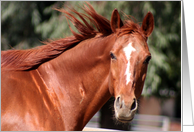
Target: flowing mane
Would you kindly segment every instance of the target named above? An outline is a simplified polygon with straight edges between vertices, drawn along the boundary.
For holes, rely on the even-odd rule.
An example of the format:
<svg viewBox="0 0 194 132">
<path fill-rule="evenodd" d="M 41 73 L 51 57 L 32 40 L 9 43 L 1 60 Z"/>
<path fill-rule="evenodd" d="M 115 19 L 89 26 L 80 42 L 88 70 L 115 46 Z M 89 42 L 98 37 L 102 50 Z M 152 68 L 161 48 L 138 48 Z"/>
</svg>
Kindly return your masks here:
<svg viewBox="0 0 194 132">
<path fill-rule="evenodd" d="M 53 59 L 61 54 L 67 50 L 75 46 L 84 40 L 95 37 L 97 33 L 101 33 L 103 36 L 107 36 L 113 33 L 111 29 L 110 22 L 109 20 L 102 16 L 96 13 L 92 6 L 89 3 L 85 2 L 88 4 L 83 7 L 80 8 L 85 12 L 85 14 L 77 12 L 74 8 L 69 8 L 69 12 L 63 9 L 55 9 L 57 10 L 64 13 L 66 18 L 71 21 L 78 31 L 80 33 L 77 33 L 71 29 L 70 25 L 69 27 L 70 29 L 73 34 L 73 36 L 72 36 L 57 40 L 50 40 L 42 42 L 47 45 L 45 45 L 37 47 L 38 48 L 23 50 L 14 50 L 2 51 L 1 54 L 1 68 L 6 68 L 12 70 L 28 70 L 36 68 L 43 63 L 52 59 Z M 118 35 L 121 34 L 137 32 L 141 34 L 144 38 L 146 38 L 143 34 L 142 30 L 141 30 L 140 26 L 131 20 L 125 20 L 123 25 L 121 29 L 117 32 Z M 82 22 L 75 17 L 76 14 L 82 21 Z"/>
</svg>

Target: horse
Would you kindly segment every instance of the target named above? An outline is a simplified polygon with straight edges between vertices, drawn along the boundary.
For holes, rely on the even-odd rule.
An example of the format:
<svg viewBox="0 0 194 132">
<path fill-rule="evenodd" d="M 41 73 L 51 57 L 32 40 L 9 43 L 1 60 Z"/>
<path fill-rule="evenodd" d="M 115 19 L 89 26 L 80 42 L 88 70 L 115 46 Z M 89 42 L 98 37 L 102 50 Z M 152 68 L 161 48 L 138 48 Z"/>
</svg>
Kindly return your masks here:
<svg viewBox="0 0 194 132">
<path fill-rule="evenodd" d="M 146 76 L 148 64 L 151 57 L 148 46 L 147 41 L 153 30 L 154 26 L 154 18 L 152 13 L 148 12 L 143 19 L 141 26 L 128 17 L 123 22 L 117 9 L 114 9 L 111 15 L 111 21 L 96 12 L 92 6 L 86 2 L 83 7 L 79 7 L 86 13 L 77 12 L 74 8 L 68 8 L 68 12 L 64 9 L 55 9 L 65 14 L 69 25 L 69 21 L 77 28 L 78 32 L 72 31 L 70 24 L 69 27 L 73 35 L 65 38 L 54 40 L 47 40 L 43 41 L 43 45 L 32 49 L 20 50 L 9 50 L 1 52 L 1 130 L 11 131 L 12 130 L 17 131 L 18 130 L 43 131 L 64 130 L 68 131 L 75 130 L 82 130 L 87 123 L 92 117 L 108 100 L 111 96 L 115 97 L 114 107 L 115 117 L 118 121 L 125 123 L 129 122 L 133 119 L 138 107 L 137 99 L 140 97 Z"/>
</svg>

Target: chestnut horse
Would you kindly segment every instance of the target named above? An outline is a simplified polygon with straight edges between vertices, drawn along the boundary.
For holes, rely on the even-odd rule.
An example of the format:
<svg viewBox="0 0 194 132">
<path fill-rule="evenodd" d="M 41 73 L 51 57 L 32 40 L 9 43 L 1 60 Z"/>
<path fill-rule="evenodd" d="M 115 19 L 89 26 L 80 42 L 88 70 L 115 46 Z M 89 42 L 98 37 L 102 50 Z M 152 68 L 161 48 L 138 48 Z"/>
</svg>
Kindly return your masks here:
<svg viewBox="0 0 194 132">
<path fill-rule="evenodd" d="M 87 123 L 92 117 L 105 103 L 111 96 L 115 97 L 114 109 L 116 120 L 126 123 L 132 120 L 138 107 L 137 100 L 141 94 L 146 76 L 148 63 L 151 57 L 147 43 L 147 39 L 153 30 L 154 24 L 154 19 L 152 13 L 148 12 L 144 18 L 141 26 L 129 19 L 122 21 L 117 9 L 113 10 L 110 21 L 95 12 L 91 5 L 88 3 L 84 7 L 80 7 L 85 11 L 85 14 L 77 12 L 75 9 L 69 8 L 69 12 L 62 9 L 55 9 L 64 13 L 67 19 L 71 21 L 77 29 L 78 33 L 75 32 L 70 28 L 73 34 L 72 36 L 57 40 L 50 40 L 43 42 L 45 45 L 32 49 L 24 50 L 10 50 L 1 52 L 1 130 L 27 130 L 34 131 L 38 130 L 42 131 L 59 130 L 82 130 Z M 75 16 L 76 14 L 82 21 L 78 20 Z"/>
</svg>

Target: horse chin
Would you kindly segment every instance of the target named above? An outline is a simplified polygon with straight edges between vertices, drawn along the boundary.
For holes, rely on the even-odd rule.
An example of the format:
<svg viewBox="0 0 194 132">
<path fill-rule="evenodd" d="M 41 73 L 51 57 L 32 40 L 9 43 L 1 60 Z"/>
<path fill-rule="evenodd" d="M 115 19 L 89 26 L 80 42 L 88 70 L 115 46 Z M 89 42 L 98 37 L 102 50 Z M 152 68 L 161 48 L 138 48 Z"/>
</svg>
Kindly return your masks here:
<svg viewBox="0 0 194 132">
<path fill-rule="evenodd" d="M 117 118 L 118 121 L 122 123 L 130 123 L 133 119 L 134 118 L 128 119 L 123 119 Z"/>
<path fill-rule="evenodd" d="M 136 111 L 131 111 L 133 112 L 129 111 L 131 112 L 126 112 L 131 114 L 120 113 L 116 111 L 115 114 L 115 116 L 116 120 L 122 123 L 130 123 L 134 118 Z"/>
</svg>

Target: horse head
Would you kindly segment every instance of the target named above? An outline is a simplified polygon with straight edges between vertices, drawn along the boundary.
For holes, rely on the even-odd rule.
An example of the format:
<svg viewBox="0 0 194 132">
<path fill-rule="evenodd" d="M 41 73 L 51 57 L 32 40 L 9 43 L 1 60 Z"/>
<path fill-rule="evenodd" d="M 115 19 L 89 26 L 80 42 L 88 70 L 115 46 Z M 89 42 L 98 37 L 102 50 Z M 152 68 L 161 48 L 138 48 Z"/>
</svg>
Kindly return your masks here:
<svg viewBox="0 0 194 132">
<path fill-rule="evenodd" d="M 134 117 L 136 110 L 137 112 L 138 104 L 137 99 L 139 98 L 142 92 L 143 87 L 146 76 L 147 69 L 149 61 L 152 57 L 147 44 L 147 40 L 148 36 L 152 33 L 154 25 L 154 19 L 152 13 L 148 12 L 143 21 L 141 27 L 134 24 L 129 21 L 124 24 L 123 23 L 117 10 L 115 9 L 112 14 L 110 23 L 112 31 L 117 34 L 117 38 L 114 44 L 110 53 L 111 60 L 109 76 L 109 90 L 111 95 L 115 97 L 114 107 L 116 119 L 124 123 L 131 121 Z M 129 27 L 123 27 L 127 25 Z"/>
</svg>

